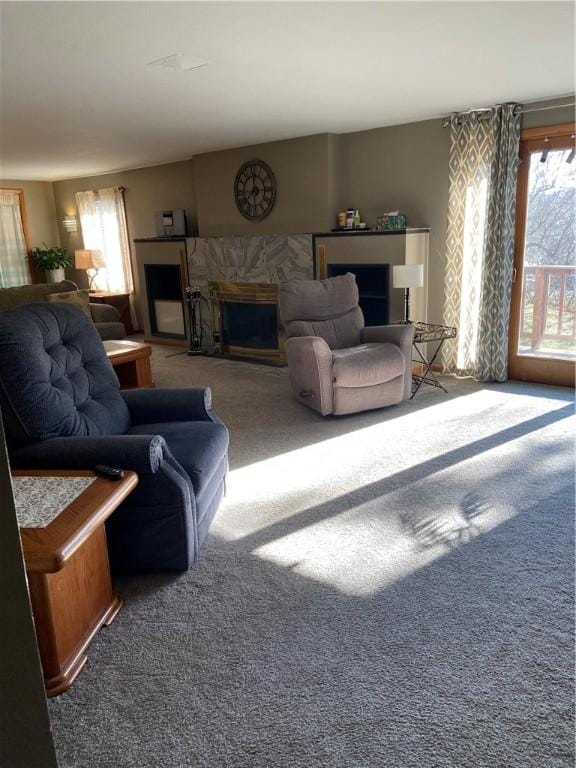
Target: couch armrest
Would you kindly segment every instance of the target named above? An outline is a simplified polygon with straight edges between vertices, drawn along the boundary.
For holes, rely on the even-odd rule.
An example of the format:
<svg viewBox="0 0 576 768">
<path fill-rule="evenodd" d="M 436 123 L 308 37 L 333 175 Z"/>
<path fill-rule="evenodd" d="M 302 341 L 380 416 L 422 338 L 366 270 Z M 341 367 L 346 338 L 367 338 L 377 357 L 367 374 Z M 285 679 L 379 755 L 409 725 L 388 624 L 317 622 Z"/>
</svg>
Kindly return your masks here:
<svg viewBox="0 0 576 768">
<path fill-rule="evenodd" d="M 153 389 L 141 389 L 125 390 L 121 392 L 130 412 L 131 420 L 134 425 L 176 421 L 212 421 L 221 423 L 212 410 L 212 399 L 210 387 L 204 388 L 170 389 L 165 388 Z"/>
<path fill-rule="evenodd" d="M 157 473 L 165 458 L 171 458 L 166 441 L 159 435 L 117 435 L 101 437 L 74 437 L 52 438 L 11 452 L 10 461 L 13 469 L 92 469 L 95 465 L 100 464 L 134 471 L 140 475 L 148 475 Z"/>
<path fill-rule="evenodd" d="M 412 385 L 412 347 L 415 331 L 413 324 L 398 324 L 394 325 L 365 327 L 362 333 L 362 343 L 392 343 L 399 347 L 405 357 L 406 363 L 406 371 L 404 381 L 404 400 L 410 397 Z"/>
<path fill-rule="evenodd" d="M 325 415 L 333 413 L 333 359 L 331 349 L 323 338 L 310 336 L 290 337 L 286 342 L 286 354 L 293 393 L 297 399 Z"/>
<path fill-rule="evenodd" d="M 92 318 L 94 323 L 109 322 L 120 322 L 121 317 L 119 312 L 115 307 L 106 304 L 90 303 L 89 306 Z"/>
</svg>

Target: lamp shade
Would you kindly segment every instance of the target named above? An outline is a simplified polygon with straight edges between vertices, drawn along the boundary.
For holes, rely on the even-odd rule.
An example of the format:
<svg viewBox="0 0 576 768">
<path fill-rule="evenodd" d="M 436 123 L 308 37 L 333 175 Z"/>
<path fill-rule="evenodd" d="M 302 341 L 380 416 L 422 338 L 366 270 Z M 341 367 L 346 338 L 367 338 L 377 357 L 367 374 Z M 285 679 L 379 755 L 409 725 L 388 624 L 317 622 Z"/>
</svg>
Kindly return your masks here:
<svg viewBox="0 0 576 768">
<path fill-rule="evenodd" d="M 75 267 L 78 269 L 88 270 L 89 269 L 99 269 L 105 267 L 105 260 L 101 251 L 99 250 L 89 250 L 75 250 Z"/>
<path fill-rule="evenodd" d="M 418 288 L 423 287 L 424 281 L 424 264 L 410 264 L 408 265 L 397 265 L 393 266 L 393 288 Z"/>
</svg>

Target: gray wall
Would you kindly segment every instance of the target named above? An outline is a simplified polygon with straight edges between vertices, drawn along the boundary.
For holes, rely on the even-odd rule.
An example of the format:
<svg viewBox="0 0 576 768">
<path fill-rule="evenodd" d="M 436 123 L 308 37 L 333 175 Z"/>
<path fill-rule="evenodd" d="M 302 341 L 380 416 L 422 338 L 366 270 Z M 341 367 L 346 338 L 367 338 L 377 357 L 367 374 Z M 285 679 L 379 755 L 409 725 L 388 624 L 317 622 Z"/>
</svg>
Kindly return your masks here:
<svg viewBox="0 0 576 768">
<path fill-rule="evenodd" d="M 201 236 L 250 235 L 281 233 L 299 233 L 323 230 L 330 226 L 333 218 L 329 169 L 333 153 L 328 133 L 285 141 L 281 141 L 200 155 L 194 157 L 194 173 L 198 212 L 199 232 Z M 234 199 L 233 186 L 236 174 L 242 163 L 254 158 L 262 159 L 270 165 L 277 179 L 278 189 L 276 203 L 270 215 L 261 222 L 251 223 L 238 212 Z"/>
<path fill-rule="evenodd" d="M 569 102 L 575 102 L 576 94 L 572 94 L 560 99 L 550 100 L 530 103 L 525 105 L 526 113 L 522 115 L 522 128 L 526 129 L 566 123 L 574 123 L 576 115 L 575 107 L 562 107 L 558 108 L 557 105 Z M 553 109 L 546 109 L 549 107 L 557 107 Z M 536 111 L 528 111 L 532 109 Z"/>
<path fill-rule="evenodd" d="M 49 182 L 14 180 L 0 180 L 0 188 L 8 188 L 19 189 L 23 191 L 26 212 L 29 248 L 40 247 L 44 241 L 49 246 L 60 246 L 59 228 L 57 222 L 53 184 Z"/>
<path fill-rule="evenodd" d="M 74 193 L 80 191 L 117 186 L 124 186 L 125 192 L 126 214 L 132 257 L 134 257 L 133 239 L 155 236 L 155 212 L 162 209 L 181 208 L 186 209 L 188 226 L 191 232 L 196 229 L 197 222 L 192 160 L 96 176 L 54 182 L 54 191 L 56 210 L 59 223 L 65 215 L 77 215 Z M 72 252 L 83 247 L 80 227 L 77 233 L 67 233 L 60 222 L 60 236 L 62 245 Z M 87 287 L 88 283 L 85 271 L 67 270 L 67 276 L 82 287 Z M 137 268 L 133 264 L 133 272 L 136 294 L 135 310 L 140 321 L 138 273 Z"/>
<path fill-rule="evenodd" d="M 430 226 L 429 261 L 429 322 L 440 322 L 442 313 L 443 258 L 448 196 L 448 164 L 449 136 L 439 120 L 427 121 L 348 134 L 341 136 L 341 159 L 342 169 L 338 196 L 340 209 L 350 206 L 359 208 L 362 218 L 371 226 L 375 225 L 377 215 L 392 210 L 399 210 L 407 215 L 408 226 Z"/>
<path fill-rule="evenodd" d="M 163 208 L 184 207 L 200 236 L 248 235 L 324 231 L 336 225 L 336 211 L 351 206 L 359 209 L 364 221 L 373 226 L 379 213 L 399 209 L 407 215 L 409 226 L 430 226 L 429 283 L 429 319 L 433 322 L 442 322 L 444 254 L 448 196 L 449 131 L 437 119 L 341 135 L 324 134 L 203 154 L 185 162 L 54 183 L 57 220 L 75 211 L 74 191 L 116 185 L 125 185 L 128 223 L 131 238 L 153 235 L 154 229 L 154 212 Z M 255 156 L 269 163 L 277 176 L 278 194 L 276 206 L 268 218 L 258 223 L 247 222 L 237 211 L 233 194 L 233 182 L 240 165 Z M 527 113 L 523 118 L 523 128 L 567 122 L 574 119 L 574 109 L 564 108 Z M 62 244 L 72 250 L 81 246 L 81 235 L 71 235 L 60 229 Z M 70 273 L 71 278 L 85 286 L 85 273 Z M 527 109 L 561 103 L 557 100 L 526 105 Z"/>
<path fill-rule="evenodd" d="M 339 208 L 358 207 L 364 219 L 372 225 L 379 213 L 398 209 L 406 214 L 410 226 L 430 226 L 429 276 L 429 322 L 442 322 L 444 292 L 443 288 L 445 236 L 447 219 L 448 195 L 449 130 L 443 127 L 440 119 L 341 135 L 341 176 L 339 188 Z M 522 118 L 522 128 L 537 127 L 574 121 L 574 107 L 525 113 Z M 526 109 L 545 107 L 568 101 L 564 99 L 524 105 Z"/>
</svg>

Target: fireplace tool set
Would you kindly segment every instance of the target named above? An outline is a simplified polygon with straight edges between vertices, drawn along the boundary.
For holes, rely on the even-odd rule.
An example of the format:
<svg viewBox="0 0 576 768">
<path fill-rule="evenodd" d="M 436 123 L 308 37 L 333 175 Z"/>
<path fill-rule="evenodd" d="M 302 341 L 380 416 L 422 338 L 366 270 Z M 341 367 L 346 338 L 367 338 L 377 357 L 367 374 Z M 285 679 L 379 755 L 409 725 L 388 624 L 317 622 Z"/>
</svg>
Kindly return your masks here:
<svg viewBox="0 0 576 768">
<path fill-rule="evenodd" d="M 185 290 L 189 316 L 190 330 L 190 347 L 186 354 L 193 356 L 206 355 L 208 351 L 203 345 L 202 306 L 203 297 L 199 286 L 187 286 Z"/>
</svg>

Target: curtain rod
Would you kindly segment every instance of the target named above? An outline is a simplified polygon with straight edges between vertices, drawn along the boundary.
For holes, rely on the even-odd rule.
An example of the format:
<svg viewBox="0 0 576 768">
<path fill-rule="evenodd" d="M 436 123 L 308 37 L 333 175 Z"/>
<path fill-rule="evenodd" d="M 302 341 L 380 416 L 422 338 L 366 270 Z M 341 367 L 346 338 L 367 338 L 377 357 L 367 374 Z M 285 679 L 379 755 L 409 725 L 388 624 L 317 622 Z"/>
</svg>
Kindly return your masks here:
<svg viewBox="0 0 576 768">
<path fill-rule="evenodd" d="M 520 107 L 517 112 L 517 114 L 525 114 L 535 112 L 574 107 L 576 106 L 576 102 L 573 101 L 568 103 L 539 107 L 527 108 L 527 109 Z M 493 107 L 485 107 L 487 108 L 471 109 L 462 113 L 463 116 L 474 112 L 490 112 Z M 450 122 L 450 116 L 443 118 L 442 123 L 443 127 L 449 126 Z M 488 119 L 488 114 L 485 118 L 480 117 L 480 119 Z"/>
<path fill-rule="evenodd" d="M 94 194 L 98 195 L 100 191 L 101 190 L 95 189 L 91 190 L 78 190 L 76 191 L 83 192 L 91 192 Z M 121 186 L 118 186 L 114 187 L 113 185 L 112 189 L 115 189 L 120 192 L 123 193 L 125 192 L 125 187 Z"/>
</svg>

